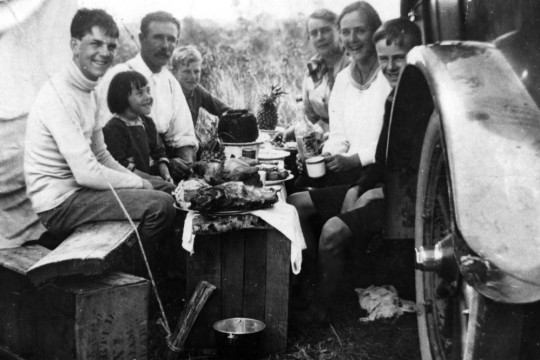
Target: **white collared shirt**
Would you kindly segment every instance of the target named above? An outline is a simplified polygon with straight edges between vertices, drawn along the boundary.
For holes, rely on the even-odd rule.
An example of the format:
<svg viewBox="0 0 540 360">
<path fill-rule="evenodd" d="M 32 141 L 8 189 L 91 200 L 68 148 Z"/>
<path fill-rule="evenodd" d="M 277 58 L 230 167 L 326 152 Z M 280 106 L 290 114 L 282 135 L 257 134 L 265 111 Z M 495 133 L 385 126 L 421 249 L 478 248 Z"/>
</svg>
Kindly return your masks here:
<svg viewBox="0 0 540 360">
<path fill-rule="evenodd" d="M 386 100 L 391 91 L 391 87 L 381 70 L 377 70 L 376 76 L 367 88 L 357 83 L 352 76 L 354 61 L 338 75 L 329 101 L 329 123 L 330 127 L 329 138 L 324 146 L 323 151 L 334 155 L 341 153 L 348 156 L 358 154 L 362 166 L 374 163 L 377 144 L 382 127 Z"/>
</svg>

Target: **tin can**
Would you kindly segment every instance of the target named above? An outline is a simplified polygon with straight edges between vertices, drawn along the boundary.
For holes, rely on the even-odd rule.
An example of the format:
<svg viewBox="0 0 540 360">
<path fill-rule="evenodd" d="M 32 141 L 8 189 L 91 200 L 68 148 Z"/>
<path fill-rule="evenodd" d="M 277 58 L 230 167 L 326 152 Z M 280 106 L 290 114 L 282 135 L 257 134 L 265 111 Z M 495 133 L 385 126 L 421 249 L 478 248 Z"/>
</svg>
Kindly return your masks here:
<svg viewBox="0 0 540 360">
<path fill-rule="evenodd" d="M 242 149 L 242 157 L 254 159 L 256 159 L 256 150 L 254 149 Z"/>
</svg>

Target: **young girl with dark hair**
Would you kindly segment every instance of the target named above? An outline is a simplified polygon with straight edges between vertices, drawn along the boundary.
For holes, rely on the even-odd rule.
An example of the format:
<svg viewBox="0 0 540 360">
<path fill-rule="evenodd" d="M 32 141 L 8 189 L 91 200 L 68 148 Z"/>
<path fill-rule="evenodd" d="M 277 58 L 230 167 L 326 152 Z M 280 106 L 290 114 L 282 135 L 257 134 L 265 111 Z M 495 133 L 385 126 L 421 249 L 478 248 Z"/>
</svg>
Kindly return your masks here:
<svg viewBox="0 0 540 360">
<path fill-rule="evenodd" d="M 135 71 L 119 72 L 111 81 L 107 97 L 107 103 L 114 116 L 106 125 L 103 130 L 107 147 L 112 156 L 121 164 L 141 177 L 149 179 L 157 175 L 170 184 L 163 184 L 166 191 L 174 189 L 168 166 L 169 161 L 163 144 L 158 134 L 153 120 L 149 117 L 153 101 L 147 79 L 141 74 Z"/>
</svg>

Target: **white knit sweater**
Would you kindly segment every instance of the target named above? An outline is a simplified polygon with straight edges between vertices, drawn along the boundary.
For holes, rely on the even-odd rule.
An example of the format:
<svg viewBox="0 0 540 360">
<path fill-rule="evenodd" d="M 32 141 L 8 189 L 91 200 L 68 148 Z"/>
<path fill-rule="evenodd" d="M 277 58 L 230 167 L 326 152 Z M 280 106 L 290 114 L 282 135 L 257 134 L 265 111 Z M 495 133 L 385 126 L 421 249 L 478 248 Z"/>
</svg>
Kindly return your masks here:
<svg viewBox="0 0 540 360">
<path fill-rule="evenodd" d="M 142 179 L 116 162 L 106 149 L 101 128 L 96 121 L 96 102 L 93 90 L 96 84 L 85 77 L 73 61 L 68 66 L 49 80 L 40 90 L 29 114 L 26 132 L 25 145 L 24 169 L 28 195 L 32 202 L 34 210 L 38 213 L 52 209 L 58 206 L 77 190 L 85 187 L 100 190 L 109 189 L 108 182 L 115 188 L 142 188 Z"/>
</svg>

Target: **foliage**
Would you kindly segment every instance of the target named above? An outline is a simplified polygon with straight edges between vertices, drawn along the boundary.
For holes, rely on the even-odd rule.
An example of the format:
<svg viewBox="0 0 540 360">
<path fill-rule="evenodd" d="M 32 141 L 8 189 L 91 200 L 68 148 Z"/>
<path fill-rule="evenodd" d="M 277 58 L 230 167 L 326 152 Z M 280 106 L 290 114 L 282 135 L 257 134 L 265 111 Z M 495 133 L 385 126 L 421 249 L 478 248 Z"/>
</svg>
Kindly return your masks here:
<svg viewBox="0 0 540 360">
<path fill-rule="evenodd" d="M 305 72 L 305 64 L 310 55 L 304 27 L 305 19 L 301 14 L 297 18 L 278 21 L 266 15 L 260 15 L 251 20 L 240 18 L 233 25 L 223 26 L 210 22 L 200 22 L 192 18 L 183 18 L 180 45 L 194 44 L 203 55 L 203 64 L 201 84 L 212 93 L 234 108 L 245 108 L 256 114 L 259 100 L 264 93 L 268 93 L 273 84 L 279 84 L 287 94 L 278 101 L 278 126 L 286 126 L 292 122 L 296 115 L 296 107 L 295 98 L 301 95 L 302 82 Z M 119 48 L 117 53 L 116 62 L 122 62 L 134 56 L 138 50 L 137 37 L 139 30 L 135 24 L 122 24 Z M 214 120 L 202 111 L 198 122 L 204 126 L 208 126 L 208 121 Z"/>
</svg>

